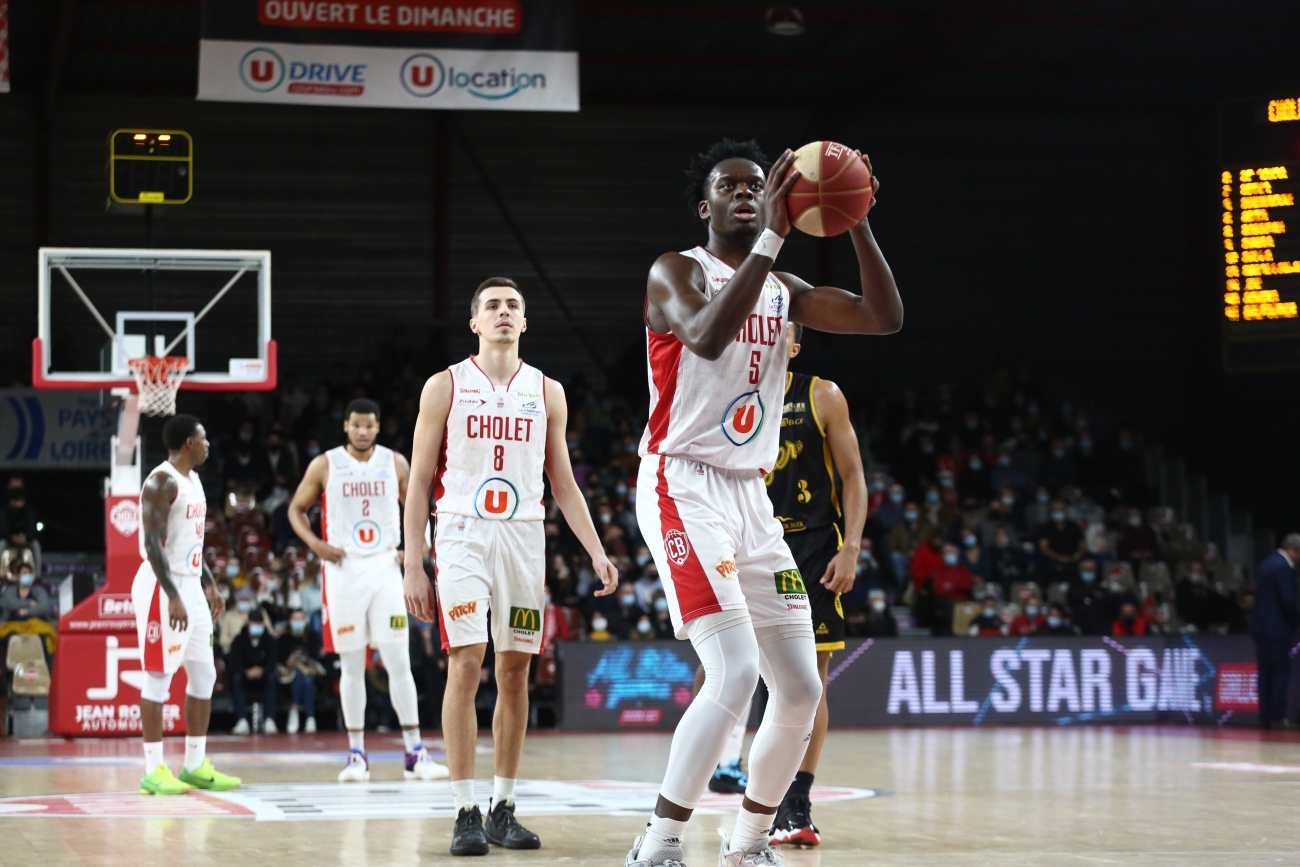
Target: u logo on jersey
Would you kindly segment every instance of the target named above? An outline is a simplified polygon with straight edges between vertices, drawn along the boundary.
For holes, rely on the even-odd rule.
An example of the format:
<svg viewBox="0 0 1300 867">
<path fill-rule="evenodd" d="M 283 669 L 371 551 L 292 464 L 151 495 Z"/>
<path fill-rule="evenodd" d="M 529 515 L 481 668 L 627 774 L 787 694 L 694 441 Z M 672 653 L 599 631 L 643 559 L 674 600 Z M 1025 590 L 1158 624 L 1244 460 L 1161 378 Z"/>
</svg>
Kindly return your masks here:
<svg viewBox="0 0 1300 867">
<path fill-rule="evenodd" d="M 499 520 L 508 520 L 514 517 L 519 505 L 519 499 L 517 491 L 512 483 L 502 478 L 494 477 L 488 479 L 481 484 L 475 496 L 475 511 L 480 518 Z"/>
<path fill-rule="evenodd" d="M 190 568 L 196 573 L 201 572 L 202 560 L 202 544 L 193 546 L 187 555 L 186 561 Z"/>
<path fill-rule="evenodd" d="M 724 434 L 733 445 L 742 446 L 755 438 L 762 429 L 765 412 L 765 408 L 759 392 L 755 390 L 736 397 L 725 410 L 721 422 L 721 428 Z"/>
<path fill-rule="evenodd" d="M 377 549 L 382 539 L 382 533 L 378 524 L 370 520 L 363 520 L 354 525 L 352 532 L 352 539 L 357 548 L 366 551 Z"/>
</svg>

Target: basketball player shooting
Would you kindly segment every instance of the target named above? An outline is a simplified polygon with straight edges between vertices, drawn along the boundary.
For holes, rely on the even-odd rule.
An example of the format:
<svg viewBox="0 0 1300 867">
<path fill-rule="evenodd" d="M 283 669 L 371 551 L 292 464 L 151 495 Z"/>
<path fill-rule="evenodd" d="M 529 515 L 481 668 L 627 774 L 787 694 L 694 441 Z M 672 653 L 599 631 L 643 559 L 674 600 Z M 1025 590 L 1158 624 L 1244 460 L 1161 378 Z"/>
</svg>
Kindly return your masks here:
<svg viewBox="0 0 1300 867">
<path fill-rule="evenodd" d="M 340 655 L 340 699 L 349 742 L 349 760 L 338 776 L 340 782 L 367 782 L 371 776 L 364 741 L 366 698 L 365 676 L 368 647 L 377 647 L 388 676 L 390 698 L 401 727 L 405 751 L 404 778 L 410 780 L 446 779 L 449 770 L 433 761 L 422 745 L 419 728 L 418 695 L 411 668 L 407 618 L 400 570 L 401 506 L 409 477 L 409 464 L 403 456 L 375 443 L 380 428 L 380 407 L 371 400 L 355 399 L 346 406 L 343 428 L 348 442 L 313 458 L 287 510 L 294 531 L 322 561 L 323 650 Z M 313 532 L 306 513 L 318 499 L 322 499 L 321 538 Z"/>
<path fill-rule="evenodd" d="M 223 791 L 239 787 L 240 779 L 217 772 L 205 754 L 212 696 L 217 677 L 213 646 L 213 624 L 224 614 L 224 604 L 203 554 L 207 498 L 194 468 L 207 460 L 209 445 L 204 428 L 193 415 L 176 415 L 165 423 L 162 435 L 169 457 L 149 474 L 141 491 L 141 565 L 133 581 L 132 594 L 145 678 L 141 690 L 140 711 L 146 770 L 140 786 L 140 794 L 181 795 L 194 788 Z M 183 767 L 179 779 L 170 771 L 163 758 L 163 709 L 175 671 L 184 666 L 188 680 L 184 710 L 187 734 Z"/>
<path fill-rule="evenodd" d="M 457 815 L 451 847 L 452 855 L 486 855 L 490 843 L 513 849 L 538 849 L 541 840 L 515 820 L 515 786 L 528 717 L 527 678 L 532 657 L 541 651 L 545 580 L 544 498 L 543 473 L 549 478 L 553 497 L 587 554 L 603 586 L 597 596 L 614 592 L 618 573 L 605 554 L 583 496 L 573 476 L 566 443 L 567 409 L 563 387 L 519 359 L 518 342 L 527 325 L 519 286 L 507 278 L 490 278 L 480 285 L 472 298 L 470 328 L 479 338 L 479 353 L 431 377 L 424 387 L 414 436 L 413 461 L 405 518 L 406 538 L 423 538 L 431 489 L 436 517 L 433 548 L 440 631 L 449 662 L 442 720 Z M 475 700 L 489 635 L 489 610 L 498 690 L 493 725 L 495 779 L 488 817 L 485 824 L 473 792 L 477 723 Z M 408 609 L 425 620 L 435 613 L 434 594 L 418 552 L 407 548 L 405 587 Z"/>
<path fill-rule="evenodd" d="M 645 314 L 651 402 L 647 429 L 641 441 L 637 501 L 638 521 L 661 576 L 678 639 L 690 639 L 705 670 L 705 683 L 675 730 L 664 781 L 645 836 L 636 840 L 624 863 L 630 867 L 652 867 L 683 862 L 682 835 L 761 674 L 771 697 L 750 753 L 748 788 L 731 835 L 724 835 L 718 862 L 725 867 L 756 867 L 781 863 L 768 841 L 773 816 L 803 759 L 822 693 L 809 602 L 802 575 L 774 515 L 763 478 L 777 460 L 787 365 L 787 321 L 834 333 L 889 334 L 901 328 L 903 311 L 897 287 L 865 217 L 850 230 L 859 265 L 861 296 L 830 286 L 812 286 L 791 274 L 771 270 L 791 226 L 785 197 L 798 177 L 789 149 L 776 161 L 769 190 L 766 159 L 756 143 L 724 140 L 697 157 L 688 173 L 690 202 L 708 231 L 707 246 L 659 257 L 649 275 Z"/>
</svg>

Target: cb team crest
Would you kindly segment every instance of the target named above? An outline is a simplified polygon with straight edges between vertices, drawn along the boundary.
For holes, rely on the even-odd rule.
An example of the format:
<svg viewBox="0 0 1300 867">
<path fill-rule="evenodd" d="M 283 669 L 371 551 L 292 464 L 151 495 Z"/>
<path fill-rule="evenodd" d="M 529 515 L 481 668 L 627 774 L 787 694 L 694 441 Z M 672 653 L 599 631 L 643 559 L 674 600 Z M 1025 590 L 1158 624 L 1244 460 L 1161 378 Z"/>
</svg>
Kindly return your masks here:
<svg viewBox="0 0 1300 867">
<path fill-rule="evenodd" d="M 666 554 L 671 563 L 682 567 L 686 562 L 690 552 L 690 544 L 687 536 L 682 530 L 672 529 L 664 536 L 664 545 Z"/>
</svg>

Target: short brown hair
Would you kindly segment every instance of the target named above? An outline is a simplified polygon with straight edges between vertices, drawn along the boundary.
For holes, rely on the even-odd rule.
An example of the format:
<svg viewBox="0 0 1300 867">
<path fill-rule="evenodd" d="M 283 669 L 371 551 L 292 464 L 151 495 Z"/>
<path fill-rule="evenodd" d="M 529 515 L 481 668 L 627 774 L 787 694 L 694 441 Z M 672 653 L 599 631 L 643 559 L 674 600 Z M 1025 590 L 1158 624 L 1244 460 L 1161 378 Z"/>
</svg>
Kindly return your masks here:
<svg viewBox="0 0 1300 867">
<path fill-rule="evenodd" d="M 516 282 L 509 278 L 503 277 L 490 277 L 482 282 L 477 288 L 471 300 L 471 317 L 477 316 L 480 299 L 482 292 L 488 288 L 501 287 L 507 287 L 512 288 L 519 294 L 521 302 L 523 299 L 522 291 Z"/>
<path fill-rule="evenodd" d="M 803 328 L 802 324 L 795 322 L 790 322 L 789 324 L 792 332 L 792 336 L 794 344 L 801 344 L 801 341 L 803 332 Z"/>
</svg>

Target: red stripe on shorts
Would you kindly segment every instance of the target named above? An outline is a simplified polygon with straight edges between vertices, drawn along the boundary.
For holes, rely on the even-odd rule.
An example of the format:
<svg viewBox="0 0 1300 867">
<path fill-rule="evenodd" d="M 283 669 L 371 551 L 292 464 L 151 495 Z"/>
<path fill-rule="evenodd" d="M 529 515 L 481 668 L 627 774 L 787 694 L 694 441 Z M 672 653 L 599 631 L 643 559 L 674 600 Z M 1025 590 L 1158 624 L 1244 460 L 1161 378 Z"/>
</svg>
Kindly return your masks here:
<svg viewBox="0 0 1300 867">
<path fill-rule="evenodd" d="M 675 531 L 681 533 L 686 539 L 688 547 L 682 564 L 676 563 L 666 551 L 670 568 L 670 573 L 683 623 L 708 614 L 722 611 L 707 575 L 698 559 L 694 545 L 690 543 L 675 502 L 669 494 L 665 471 L 666 458 L 661 455 L 657 472 L 657 491 L 662 531 L 666 550 L 669 535 Z"/>
<path fill-rule="evenodd" d="M 142 650 L 142 662 L 143 668 L 146 672 L 160 674 L 165 673 L 163 646 L 163 634 L 161 612 L 161 598 L 162 594 L 160 585 L 156 582 L 150 603 L 144 638 L 144 646 Z"/>
</svg>

